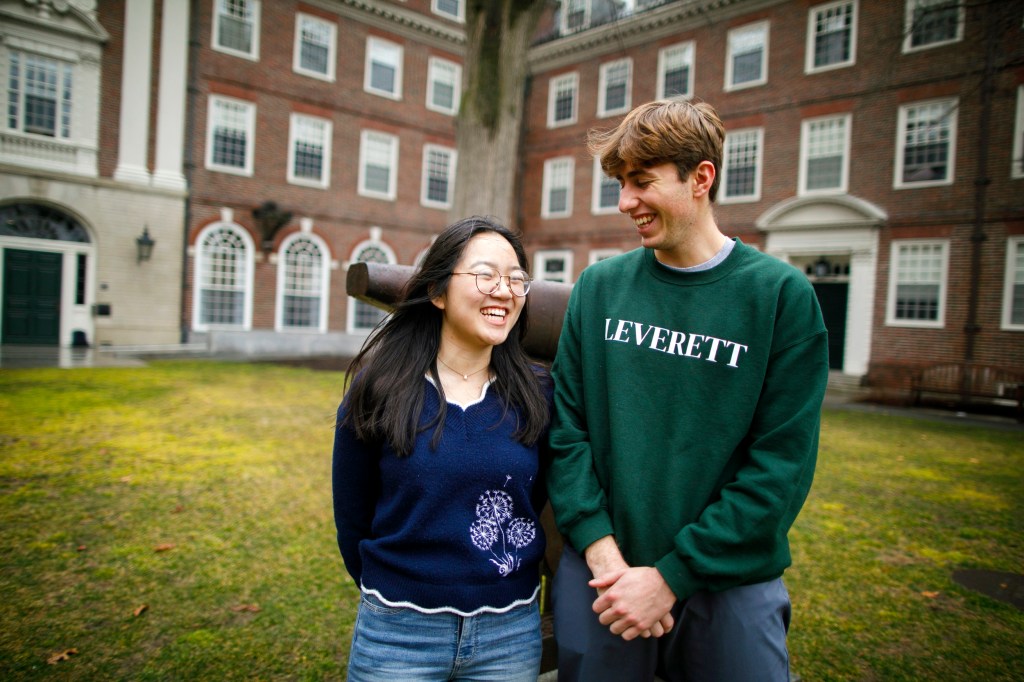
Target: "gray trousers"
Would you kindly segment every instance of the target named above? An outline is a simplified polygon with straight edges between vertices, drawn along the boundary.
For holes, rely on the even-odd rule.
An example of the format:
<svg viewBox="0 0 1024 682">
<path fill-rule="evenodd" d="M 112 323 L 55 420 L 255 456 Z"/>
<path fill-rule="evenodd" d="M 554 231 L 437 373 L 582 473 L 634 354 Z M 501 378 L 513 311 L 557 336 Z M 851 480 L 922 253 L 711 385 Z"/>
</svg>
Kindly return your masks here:
<svg viewBox="0 0 1024 682">
<path fill-rule="evenodd" d="M 790 680 L 786 640 L 791 610 L 789 596 L 781 578 L 763 583 L 737 587 L 719 593 L 699 592 L 673 607 L 674 626 L 671 632 L 660 638 L 638 638 L 627 642 L 601 625 L 592 607 L 597 591 L 587 585 L 592 575 L 585 561 L 566 544 L 554 581 L 552 594 L 555 637 L 558 645 L 558 682 L 651 682 L 656 675 L 667 682 L 784 682 Z"/>
</svg>

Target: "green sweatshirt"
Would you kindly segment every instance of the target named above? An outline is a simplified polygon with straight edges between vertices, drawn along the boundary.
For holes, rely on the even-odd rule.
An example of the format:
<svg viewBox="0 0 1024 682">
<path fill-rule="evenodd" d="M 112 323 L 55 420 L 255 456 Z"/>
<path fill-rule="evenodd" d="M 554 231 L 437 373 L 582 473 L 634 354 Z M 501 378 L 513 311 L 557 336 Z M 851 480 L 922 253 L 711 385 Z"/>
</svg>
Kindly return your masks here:
<svg viewBox="0 0 1024 682">
<path fill-rule="evenodd" d="M 809 491 L 816 461 L 821 407 L 828 376 L 827 336 L 813 288 L 800 271 L 737 241 L 732 253 L 713 269 L 694 273 L 675 272 L 657 263 L 651 250 L 640 249 L 594 264 L 582 273 L 571 294 L 552 371 L 555 381 L 555 415 L 550 436 L 555 455 L 549 478 L 549 493 L 557 525 L 578 551 L 612 533 L 630 566 L 655 566 L 680 600 L 701 589 L 716 591 L 777 578 L 791 562 L 787 534 Z"/>
</svg>

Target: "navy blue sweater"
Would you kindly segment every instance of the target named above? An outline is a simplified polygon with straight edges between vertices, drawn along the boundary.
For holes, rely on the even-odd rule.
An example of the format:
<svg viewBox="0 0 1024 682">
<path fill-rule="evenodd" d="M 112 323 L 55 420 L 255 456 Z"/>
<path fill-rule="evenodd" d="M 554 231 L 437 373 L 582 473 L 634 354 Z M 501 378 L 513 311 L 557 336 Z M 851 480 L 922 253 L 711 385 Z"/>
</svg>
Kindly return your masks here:
<svg viewBox="0 0 1024 682">
<path fill-rule="evenodd" d="M 515 440 L 516 416 L 512 410 L 502 419 L 502 404 L 490 385 L 481 401 L 464 408 L 448 403 L 441 442 L 435 451 L 430 445 L 433 427 L 419 432 L 411 455 L 399 458 L 390 446 L 371 446 L 359 440 L 348 426 L 337 427 L 333 455 L 333 497 L 339 547 L 347 570 L 363 590 L 392 605 L 410 607 L 425 612 L 449 612 L 467 616 L 485 611 L 500 612 L 535 599 L 539 582 L 539 564 L 544 554 L 545 538 L 539 519 L 545 496 L 537 446 L 527 447 Z M 420 425 L 430 424 L 439 409 L 439 395 L 433 384 L 424 378 L 425 401 Z M 338 411 L 338 424 L 343 424 L 347 404 L 343 402 Z"/>
</svg>

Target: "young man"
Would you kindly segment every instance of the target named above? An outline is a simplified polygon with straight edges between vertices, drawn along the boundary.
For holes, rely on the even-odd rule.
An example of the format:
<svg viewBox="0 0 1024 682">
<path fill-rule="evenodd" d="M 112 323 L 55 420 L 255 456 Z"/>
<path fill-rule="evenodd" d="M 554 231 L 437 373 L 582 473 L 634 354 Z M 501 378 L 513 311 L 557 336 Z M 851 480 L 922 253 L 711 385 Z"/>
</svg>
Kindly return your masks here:
<svg viewBox="0 0 1024 682">
<path fill-rule="evenodd" d="M 590 133 L 589 150 L 621 185 L 619 210 L 631 217 L 643 248 L 594 264 L 582 273 L 572 292 L 552 371 L 556 385 L 549 492 L 557 524 L 568 541 L 555 578 L 553 597 L 560 680 L 653 680 L 788 680 L 787 631 L 791 604 L 780 576 L 791 562 L 787 534 L 809 491 L 816 459 L 821 405 L 827 381 L 827 335 L 812 287 L 797 269 L 722 234 L 712 212 L 721 166 L 725 129 L 711 105 L 661 100 L 636 107 L 614 130 Z"/>
</svg>

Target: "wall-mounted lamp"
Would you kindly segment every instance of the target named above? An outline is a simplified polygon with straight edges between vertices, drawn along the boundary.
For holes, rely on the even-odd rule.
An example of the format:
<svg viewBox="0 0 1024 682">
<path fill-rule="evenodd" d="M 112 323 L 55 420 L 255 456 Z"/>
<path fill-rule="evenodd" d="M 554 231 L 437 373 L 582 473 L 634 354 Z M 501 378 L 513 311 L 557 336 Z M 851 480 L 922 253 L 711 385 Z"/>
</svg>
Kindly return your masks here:
<svg viewBox="0 0 1024 682">
<path fill-rule="evenodd" d="M 813 264 L 813 272 L 816 277 L 824 277 L 829 276 L 832 272 L 832 265 L 822 256 Z"/>
<path fill-rule="evenodd" d="M 155 240 L 151 238 L 148 232 L 148 224 L 140 236 L 136 238 L 137 254 L 137 263 L 144 261 L 148 261 L 151 257 L 152 251 L 155 244 Z"/>
<path fill-rule="evenodd" d="M 290 221 L 292 217 L 292 212 L 280 210 L 276 202 L 267 200 L 263 202 L 258 208 L 252 210 L 252 214 L 260 230 L 262 238 L 262 247 L 265 254 L 273 250 L 274 237 L 278 230 Z"/>
</svg>

